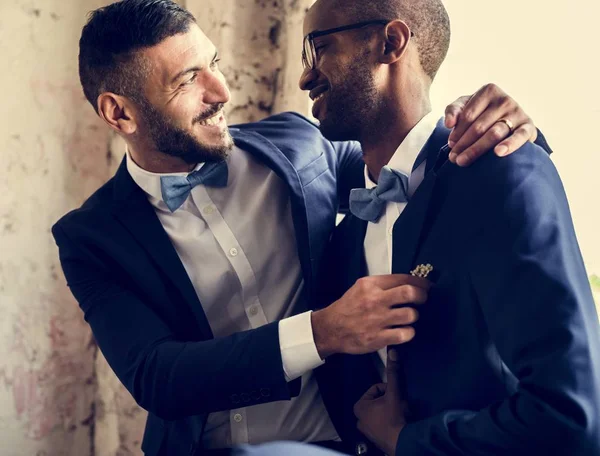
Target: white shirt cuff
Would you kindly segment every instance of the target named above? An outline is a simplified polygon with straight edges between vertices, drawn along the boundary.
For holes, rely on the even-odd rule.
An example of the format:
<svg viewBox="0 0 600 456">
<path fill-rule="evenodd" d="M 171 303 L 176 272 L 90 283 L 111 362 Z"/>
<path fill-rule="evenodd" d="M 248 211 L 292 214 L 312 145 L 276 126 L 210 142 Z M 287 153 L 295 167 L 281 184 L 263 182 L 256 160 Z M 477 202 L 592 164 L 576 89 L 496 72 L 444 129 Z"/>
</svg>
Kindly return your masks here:
<svg viewBox="0 0 600 456">
<path fill-rule="evenodd" d="M 282 360 L 286 381 L 290 382 L 324 363 L 318 353 L 314 340 L 311 318 L 312 310 L 304 313 L 280 320 L 279 325 L 279 340 Z"/>
</svg>

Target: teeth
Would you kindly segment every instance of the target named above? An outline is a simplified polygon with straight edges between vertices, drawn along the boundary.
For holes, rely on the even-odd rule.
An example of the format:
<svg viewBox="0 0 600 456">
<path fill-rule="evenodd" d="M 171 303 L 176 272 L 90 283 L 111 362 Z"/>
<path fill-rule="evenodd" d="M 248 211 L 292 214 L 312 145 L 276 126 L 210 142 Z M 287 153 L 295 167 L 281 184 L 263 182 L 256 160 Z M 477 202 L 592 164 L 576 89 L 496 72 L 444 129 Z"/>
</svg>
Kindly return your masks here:
<svg viewBox="0 0 600 456">
<path fill-rule="evenodd" d="M 212 117 L 203 121 L 202 124 L 208 126 L 217 126 L 220 122 L 221 111 Z"/>
<path fill-rule="evenodd" d="M 314 100 L 315 102 L 319 100 L 324 97 L 325 92 L 324 92 L 320 94 L 316 97 L 315 98 Z"/>
</svg>

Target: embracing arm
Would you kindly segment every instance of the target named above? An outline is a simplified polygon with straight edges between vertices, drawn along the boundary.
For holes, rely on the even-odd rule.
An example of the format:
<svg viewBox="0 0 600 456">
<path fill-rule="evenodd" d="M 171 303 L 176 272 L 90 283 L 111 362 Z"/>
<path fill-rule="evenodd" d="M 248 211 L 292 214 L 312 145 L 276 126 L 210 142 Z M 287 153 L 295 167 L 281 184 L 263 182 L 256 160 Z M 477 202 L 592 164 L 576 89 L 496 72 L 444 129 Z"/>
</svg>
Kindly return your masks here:
<svg viewBox="0 0 600 456">
<path fill-rule="evenodd" d="M 198 414 L 281 400 L 287 400 L 299 393 L 300 382 L 287 383 L 284 377 L 279 344 L 277 322 L 249 331 L 237 333 L 227 337 L 203 341 L 179 341 L 164 321 L 135 293 L 120 281 L 116 271 L 111 271 L 72 240 L 59 224 L 52 229 L 59 248 L 61 263 L 69 286 L 79 304 L 101 350 L 113 370 L 141 407 L 164 419 L 172 420 Z"/>
<path fill-rule="evenodd" d="M 534 146 L 526 146 L 523 150 L 507 159 L 489 158 L 489 166 L 472 167 L 478 189 L 474 207 L 474 219 L 483 221 L 478 237 L 470 241 L 469 271 L 490 335 L 505 365 L 518 380 L 517 390 L 513 395 L 478 412 L 451 410 L 428 419 L 406 425 L 399 434 L 396 455 L 520 455 L 541 454 L 600 455 L 600 331 L 594 303 L 573 227 L 565 193 L 557 173 L 547 156 Z"/>
</svg>

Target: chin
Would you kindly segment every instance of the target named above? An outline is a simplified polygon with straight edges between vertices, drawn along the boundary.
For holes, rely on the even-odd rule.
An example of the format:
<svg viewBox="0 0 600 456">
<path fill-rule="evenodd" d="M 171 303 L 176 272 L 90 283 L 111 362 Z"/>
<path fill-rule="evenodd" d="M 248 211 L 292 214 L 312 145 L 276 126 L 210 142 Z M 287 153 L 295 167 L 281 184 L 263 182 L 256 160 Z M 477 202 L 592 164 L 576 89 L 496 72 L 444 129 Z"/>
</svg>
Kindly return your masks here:
<svg viewBox="0 0 600 456">
<path fill-rule="evenodd" d="M 358 129 L 350 128 L 342 122 L 336 121 L 330 118 L 326 118 L 320 122 L 319 128 L 323 136 L 327 139 L 331 141 L 339 141 L 358 140 Z"/>
</svg>

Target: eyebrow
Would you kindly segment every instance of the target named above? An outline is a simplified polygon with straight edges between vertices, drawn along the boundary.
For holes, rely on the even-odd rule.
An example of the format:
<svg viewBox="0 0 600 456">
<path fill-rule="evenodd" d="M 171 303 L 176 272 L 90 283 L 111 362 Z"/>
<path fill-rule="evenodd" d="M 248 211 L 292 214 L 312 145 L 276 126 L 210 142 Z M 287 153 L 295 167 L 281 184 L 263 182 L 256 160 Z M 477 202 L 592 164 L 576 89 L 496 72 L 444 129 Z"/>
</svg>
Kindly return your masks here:
<svg viewBox="0 0 600 456">
<path fill-rule="evenodd" d="M 183 70 L 177 74 L 177 75 L 172 78 L 171 83 L 174 83 L 179 79 L 185 75 L 189 73 L 202 71 L 202 67 L 197 66 L 193 66 Z M 215 53 L 211 61 L 212 62 L 214 62 L 218 57 L 219 56 L 218 51 L 215 51 Z"/>
</svg>

